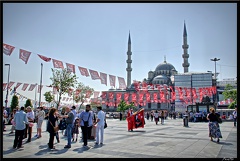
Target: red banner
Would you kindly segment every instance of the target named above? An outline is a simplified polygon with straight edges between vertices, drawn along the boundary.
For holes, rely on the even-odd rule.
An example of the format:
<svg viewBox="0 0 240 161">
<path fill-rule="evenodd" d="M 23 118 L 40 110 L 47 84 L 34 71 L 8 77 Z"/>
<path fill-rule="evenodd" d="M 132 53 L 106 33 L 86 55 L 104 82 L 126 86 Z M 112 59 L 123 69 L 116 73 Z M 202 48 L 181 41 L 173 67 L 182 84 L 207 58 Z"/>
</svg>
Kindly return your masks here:
<svg viewBox="0 0 240 161">
<path fill-rule="evenodd" d="M 37 54 L 40 58 L 46 62 L 50 62 L 51 60 L 51 58 L 46 57 L 39 54 Z"/>
<path fill-rule="evenodd" d="M 89 69 L 89 70 L 92 80 L 100 79 L 100 77 L 97 71 Z"/>
<path fill-rule="evenodd" d="M 89 75 L 88 70 L 85 68 L 78 66 L 79 70 L 81 74 L 82 75 L 88 77 Z"/>
<path fill-rule="evenodd" d="M 128 126 L 128 131 L 133 130 L 131 129 L 144 128 L 145 121 L 144 118 L 144 110 L 143 108 L 139 110 L 140 111 L 134 112 L 131 116 L 130 114 L 127 118 Z"/>
<path fill-rule="evenodd" d="M 64 67 L 62 61 L 57 60 L 53 59 L 52 60 L 54 68 L 60 68 L 64 69 Z"/>
<path fill-rule="evenodd" d="M 119 87 L 121 89 L 126 89 L 126 84 L 124 78 L 120 77 L 118 77 Z"/>
<path fill-rule="evenodd" d="M 28 90 L 28 91 L 32 91 L 36 86 L 36 84 L 31 84 Z"/>
<path fill-rule="evenodd" d="M 7 88 L 8 87 L 9 90 L 15 82 L 12 82 L 12 81 L 8 84 Z"/>
<path fill-rule="evenodd" d="M 21 49 L 20 48 L 19 57 L 19 58 L 23 60 L 25 63 L 26 65 L 27 63 L 29 58 L 31 54 L 32 53 L 25 50 Z"/>
<path fill-rule="evenodd" d="M 29 84 L 25 83 L 24 82 L 22 89 L 24 91 L 25 91 Z"/>
<path fill-rule="evenodd" d="M 3 83 L 3 92 L 7 86 L 7 83 Z"/>
<path fill-rule="evenodd" d="M 98 98 L 100 92 L 98 91 L 94 91 L 94 98 Z"/>
<path fill-rule="evenodd" d="M 17 83 L 17 86 L 16 84 L 15 89 L 16 89 L 23 83 Z"/>
<path fill-rule="evenodd" d="M 3 43 L 3 53 L 10 56 L 15 48 L 16 47 Z"/>
<path fill-rule="evenodd" d="M 127 103 L 129 103 L 129 93 L 124 93 L 124 101 Z"/>
<path fill-rule="evenodd" d="M 115 87 L 115 83 L 116 77 L 117 76 L 109 75 L 110 86 L 111 86 Z"/>
<path fill-rule="evenodd" d="M 67 63 L 66 64 L 67 68 L 69 71 L 74 73 L 75 75 L 75 65 Z"/>
<path fill-rule="evenodd" d="M 75 95 L 79 95 L 81 91 L 81 89 L 76 89 L 75 91 Z"/>
<path fill-rule="evenodd" d="M 105 84 L 107 87 L 107 74 L 103 73 L 100 72 L 100 74 L 101 84 Z"/>
</svg>

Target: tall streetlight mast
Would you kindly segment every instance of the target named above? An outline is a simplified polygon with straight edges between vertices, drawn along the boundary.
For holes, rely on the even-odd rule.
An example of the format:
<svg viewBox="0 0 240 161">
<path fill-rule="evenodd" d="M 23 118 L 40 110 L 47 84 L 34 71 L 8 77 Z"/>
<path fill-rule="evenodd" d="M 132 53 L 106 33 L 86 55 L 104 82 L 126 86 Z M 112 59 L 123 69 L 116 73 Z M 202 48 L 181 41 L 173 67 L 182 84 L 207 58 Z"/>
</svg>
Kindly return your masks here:
<svg viewBox="0 0 240 161">
<path fill-rule="evenodd" d="M 213 58 L 215 59 L 210 59 L 210 60 L 215 62 L 215 70 L 214 81 L 214 85 L 217 86 L 217 82 L 216 73 L 216 62 L 220 60 L 219 58 Z M 217 101 L 217 90 L 216 93 L 214 103 L 218 102 Z"/>
<path fill-rule="evenodd" d="M 8 73 L 8 79 L 7 90 L 5 104 L 5 108 L 7 108 L 8 98 L 9 88 L 9 84 L 10 70 L 10 64 L 5 64 L 5 66 L 9 66 Z"/>
</svg>

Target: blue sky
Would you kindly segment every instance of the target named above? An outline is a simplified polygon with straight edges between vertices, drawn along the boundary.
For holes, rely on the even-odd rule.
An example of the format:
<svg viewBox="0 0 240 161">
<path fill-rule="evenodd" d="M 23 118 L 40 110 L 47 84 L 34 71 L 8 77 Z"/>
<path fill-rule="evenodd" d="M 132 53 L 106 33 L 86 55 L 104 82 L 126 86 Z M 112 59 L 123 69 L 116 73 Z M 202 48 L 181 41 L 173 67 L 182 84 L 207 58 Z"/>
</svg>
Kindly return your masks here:
<svg viewBox="0 0 240 161">
<path fill-rule="evenodd" d="M 41 68 L 40 64 L 43 63 L 43 79 L 42 84 L 47 85 L 51 84 L 50 76 L 52 76 L 51 69 L 54 63 L 42 61 L 37 55 L 38 54 L 62 61 L 65 68 L 67 63 L 74 64 L 78 81 L 90 86 L 96 91 L 104 91 L 111 88 L 108 81 L 108 86 L 100 83 L 100 80 L 93 80 L 89 77 L 82 76 L 78 70 L 77 65 L 83 67 L 119 77 L 123 77 L 127 84 L 127 75 L 126 68 L 128 35 L 130 30 L 132 46 L 132 80 L 142 80 L 147 77 L 150 70 L 154 71 L 158 64 L 164 62 L 164 56 L 166 56 L 166 61 L 174 66 L 179 73 L 183 73 L 183 60 L 182 56 L 183 52 L 182 46 L 183 42 L 183 28 L 185 20 L 188 37 L 189 69 L 190 72 L 200 72 L 215 71 L 214 64 L 210 59 L 216 57 L 222 59 L 217 64 L 218 79 L 237 78 L 237 3 L 3 3 L 3 42 L 16 47 L 11 56 L 3 55 L 3 79 L 3 83 L 7 83 L 7 77 L 8 67 L 4 66 L 5 62 L 11 64 L 10 81 L 17 82 L 33 84 L 37 83 L 40 84 L 40 74 Z M 19 48 L 32 52 L 27 64 L 19 59 Z M 18 88 L 17 92 L 31 99 L 35 100 L 35 91 L 21 91 L 22 85 Z M 51 89 L 43 87 L 42 94 Z M 5 101 L 6 93 L 4 90 L 3 95 Z M 116 77 L 116 84 L 118 87 L 118 81 Z"/>
</svg>

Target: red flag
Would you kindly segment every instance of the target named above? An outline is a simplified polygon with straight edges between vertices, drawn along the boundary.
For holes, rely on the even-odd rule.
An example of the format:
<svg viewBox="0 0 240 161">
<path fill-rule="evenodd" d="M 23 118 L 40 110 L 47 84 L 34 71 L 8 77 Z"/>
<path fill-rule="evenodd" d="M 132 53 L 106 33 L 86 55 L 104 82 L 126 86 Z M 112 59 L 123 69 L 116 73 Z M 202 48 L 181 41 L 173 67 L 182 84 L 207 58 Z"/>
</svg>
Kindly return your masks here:
<svg viewBox="0 0 240 161">
<path fill-rule="evenodd" d="M 102 92 L 102 95 L 99 97 L 102 97 L 102 99 L 106 99 L 107 92 Z"/>
<path fill-rule="evenodd" d="M 117 76 L 109 75 L 110 85 L 111 86 L 115 87 L 115 83 L 116 77 Z"/>
<path fill-rule="evenodd" d="M 92 80 L 100 79 L 100 77 L 97 71 L 96 71 L 89 69 L 89 70 Z"/>
<path fill-rule="evenodd" d="M 40 85 L 38 85 L 38 93 L 40 93 Z M 43 86 L 44 85 L 41 85 L 41 91 Z"/>
<path fill-rule="evenodd" d="M 15 82 L 12 82 L 12 81 L 8 84 L 7 88 L 10 89 L 11 87 Z"/>
<path fill-rule="evenodd" d="M 68 95 L 70 98 L 73 92 L 73 89 L 69 88 L 68 93 Z"/>
<path fill-rule="evenodd" d="M 135 103 L 137 99 L 137 97 L 136 93 L 132 93 L 131 96 L 132 102 L 134 102 Z"/>
<path fill-rule="evenodd" d="M 116 101 L 119 102 L 121 101 L 122 93 L 116 93 Z"/>
<path fill-rule="evenodd" d="M 40 58 L 46 62 L 50 62 L 51 60 L 51 58 L 46 57 L 39 54 L 37 54 Z"/>
<path fill-rule="evenodd" d="M 78 65 L 79 70 L 81 74 L 82 75 L 88 77 L 89 75 L 88 70 L 86 68 L 80 67 Z"/>
<path fill-rule="evenodd" d="M 129 100 L 129 93 L 124 93 L 124 100 L 127 104 Z"/>
<path fill-rule="evenodd" d="M 118 77 L 119 87 L 121 89 L 126 89 L 126 84 L 124 78 L 120 77 Z"/>
<path fill-rule="evenodd" d="M 108 95 L 109 100 L 113 100 L 114 96 L 114 93 L 113 92 L 109 92 Z"/>
<path fill-rule="evenodd" d="M 79 95 L 79 94 L 81 91 L 81 89 L 76 89 L 75 91 L 75 95 Z"/>
<path fill-rule="evenodd" d="M 35 88 L 36 84 L 31 84 L 28 90 L 29 91 L 31 91 Z"/>
<path fill-rule="evenodd" d="M 62 61 L 57 61 L 59 60 L 52 59 L 54 68 L 60 68 L 64 69 L 64 67 Z"/>
<path fill-rule="evenodd" d="M 7 86 L 7 83 L 3 83 L 3 92 Z"/>
<path fill-rule="evenodd" d="M 13 50 L 16 48 L 12 46 L 7 44 L 3 43 L 3 53 L 10 56 L 13 51 Z"/>
<path fill-rule="evenodd" d="M 145 98 L 146 96 L 146 100 L 149 104 L 151 101 L 151 97 L 150 93 L 147 92 Z"/>
<path fill-rule="evenodd" d="M 32 53 L 25 50 L 21 49 L 20 48 L 19 57 L 19 58 L 23 60 L 25 63 L 26 65 L 27 63 L 29 58 L 31 54 Z"/>
<path fill-rule="evenodd" d="M 92 93 L 92 91 L 86 91 L 86 96 L 84 97 L 89 98 L 90 98 L 90 97 Z"/>
<path fill-rule="evenodd" d="M 24 82 L 22 89 L 24 91 L 25 91 L 29 84 L 25 83 Z"/>
<path fill-rule="evenodd" d="M 101 84 L 105 84 L 107 87 L 107 74 L 103 73 L 100 72 L 100 74 Z"/>
<path fill-rule="evenodd" d="M 15 87 L 16 89 L 23 83 L 17 83 L 17 85 Z"/>
<path fill-rule="evenodd" d="M 65 101 L 66 97 L 64 97 L 63 96 L 62 101 Z"/>
<path fill-rule="evenodd" d="M 75 74 L 75 65 L 67 63 L 66 62 L 67 69 Z"/>
</svg>

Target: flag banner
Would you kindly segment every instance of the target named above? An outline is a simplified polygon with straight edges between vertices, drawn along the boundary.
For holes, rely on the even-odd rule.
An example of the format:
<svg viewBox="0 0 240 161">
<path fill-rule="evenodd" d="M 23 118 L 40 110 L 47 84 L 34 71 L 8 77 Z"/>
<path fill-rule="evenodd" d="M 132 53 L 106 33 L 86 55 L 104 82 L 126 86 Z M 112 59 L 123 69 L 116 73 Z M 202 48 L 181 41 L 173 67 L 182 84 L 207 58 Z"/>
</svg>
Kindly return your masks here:
<svg viewBox="0 0 240 161">
<path fill-rule="evenodd" d="M 31 52 L 21 49 L 20 50 L 19 55 L 19 59 L 22 59 L 25 63 L 26 65 L 31 54 Z"/>
<path fill-rule="evenodd" d="M 118 77 L 119 87 L 121 89 L 126 89 L 126 84 L 124 78 L 120 77 Z"/>
<path fill-rule="evenodd" d="M 72 101 L 73 98 L 70 98 L 69 101 Z"/>
<path fill-rule="evenodd" d="M 122 97 L 122 93 L 116 93 L 116 101 L 119 103 L 121 101 Z"/>
<path fill-rule="evenodd" d="M 94 91 L 94 98 L 98 98 L 100 92 L 98 91 Z"/>
<path fill-rule="evenodd" d="M 3 91 L 6 89 L 7 85 L 7 83 L 3 83 Z"/>
<path fill-rule="evenodd" d="M 40 93 L 40 90 L 42 91 L 43 84 L 42 86 L 41 84 L 41 90 L 40 88 L 40 85 L 38 85 L 38 93 Z"/>
<path fill-rule="evenodd" d="M 86 91 L 85 99 L 86 98 L 90 98 L 90 97 L 92 93 L 92 91 Z"/>
<path fill-rule="evenodd" d="M 17 83 L 16 88 L 15 86 L 16 90 L 22 83 Z"/>
<path fill-rule="evenodd" d="M 57 94 L 59 90 L 58 87 L 53 87 L 53 94 Z"/>
<path fill-rule="evenodd" d="M 25 83 L 24 82 L 22 89 L 24 91 L 25 91 L 29 84 Z"/>
<path fill-rule="evenodd" d="M 36 84 L 31 84 L 28 90 L 28 91 L 32 91 L 36 86 Z"/>
<path fill-rule="evenodd" d="M 150 93 L 147 92 L 145 96 L 146 98 L 147 103 L 151 103 L 151 97 Z"/>
<path fill-rule="evenodd" d="M 81 89 L 76 89 L 75 91 L 75 95 L 79 95 L 81 91 Z"/>
<path fill-rule="evenodd" d="M 66 99 L 66 102 L 70 101 L 69 100 L 68 96 Z"/>
<path fill-rule="evenodd" d="M 15 48 L 16 47 L 3 43 L 3 53 L 10 56 Z"/>
<path fill-rule="evenodd" d="M 54 68 L 60 68 L 64 69 L 64 67 L 62 61 L 57 60 L 53 59 L 52 60 Z"/>
<path fill-rule="evenodd" d="M 52 59 L 39 54 L 37 54 L 42 60 L 46 62 L 50 62 L 51 60 Z"/>
<path fill-rule="evenodd" d="M 131 100 L 132 102 L 136 102 L 137 98 L 137 97 L 136 93 L 132 93 L 131 96 Z"/>
<path fill-rule="evenodd" d="M 66 64 L 67 68 L 69 71 L 74 73 L 75 75 L 75 65 L 67 63 Z"/>
<path fill-rule="evenodd" d="M 88 77 L 89 75 L 89 73 L 87 69 L 79 66 L 78 67 L 81 74 L 82 75 Z"/>
<path fill-rule="evenodd" d="M 9 90 L 15 82 L 10 81 L 7 87 Z"/>
<path fill-rule="evenodd" d="M 109 92 L 108 94 L 109 102 L 110 100 L 113 101 L 114 95 L 114 93 L 113 92 Z"/>
<path fill-rule="evenodd" d="M 101 84 L 105 84 L 107 87 L 107 74 L 103 73 L 100 72 L 100 74 Z"/>
<path fill-rule="evenodd" d="M 62 101 L 65 101 L 66 97 L 64 97 L 63 96 Z"/>
<path fill-rule="evenodd" d="M 106 99 L 107 95 L 107 92 L 102 92 L 101 96 L 99 97 L 102 97 L 102 100 Z"/>
<path fill-rule="evenodd" d="M 138 101 L 139 103 L 143 103 L 143 101 L 144 93 L 139 93 L 139 97 Z"/>
<path fill-rule="evenodd" d="M 157 103 L 158 101 L 158 93 L 156 92 L 154 93 L 153 94 L 153 102 Z"/>
<path fill-rule="evenodd" d="M 115 83 L 116 77 L 117 76 L 109 75 L 110 86 L 111 86 L 115 87 Z"/>
<path fill-rule="evenodd" d="M 138 81 L 134 80 L 133 83 L 134 87 L 137 92 L 140 90 L 140 83 Z"/>
<path fill-rule="evenodd" d="M 69 88 L 68 91 L 68 96 L 71 97 L 73 92 L 73 89 Z"/>
<path fill-rule="evenodd" d="M 128 105 L 129 101 L 129 93 L 124 93 L 124 100 Z"/>
<path fill-rule="evenodd" d="M 89 69 L 89 70 L 92 80 L 100 79 L 100 77 L 97 71 L 96 71 Z"/>
<path fill-rule="evenodd" d="M 128 131 L 133 130 L 131 129 L 144 128 L 145 121 L 144 118 L 144 110 L 142 107 L 141 109 L 137 111 L 132 114 L 128 114 L 127 120 L 128 124 Z"/>
</svg>

